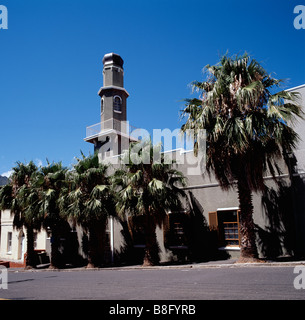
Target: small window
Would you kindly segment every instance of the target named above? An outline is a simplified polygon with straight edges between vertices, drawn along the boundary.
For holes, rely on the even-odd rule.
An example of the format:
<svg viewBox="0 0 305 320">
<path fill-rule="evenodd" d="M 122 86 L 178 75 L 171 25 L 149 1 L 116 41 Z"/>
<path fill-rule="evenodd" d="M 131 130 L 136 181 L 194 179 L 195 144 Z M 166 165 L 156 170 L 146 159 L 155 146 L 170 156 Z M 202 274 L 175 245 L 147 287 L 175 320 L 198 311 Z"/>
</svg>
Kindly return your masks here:
<svg viewBox="0 0 305 320">
<path fill-rule="evenodd" d="M 187 246 L 187 236 L 186 232 L 187 226 L 187 216 L 183 213 L 177 212 L 173 212 L 175 213 L 168 214 L 167 218 L 165 235 L 165 240 L 166 244 L 169 248 L 174 247 L 183 247 Z"/>
<path fill-rule="evenodd" d="M 114 99 L 114 108 L 113 108 L 115 112 L 121 112 L 122 101 L 121 97 L 117 96 L 115 96 Z"/>
<path fill-rule="evenodd" d="M 11 254 L 12 250 L 12 232 L 8 232 L 7 237 L 7 253 Z"/>
<path fill-rule="evenodd" d="M 145 247 L 145 243 L 146 243 L 145 239 L 144 224 L 144 220 L 145 218 L 142 214 L 141 216 L 129 217 L 128 220 L 128 224 L 130 233 L 133 241 L 133 245 L 136 247 Z"/>
<path fill-rule="evenodd" d="M 101 115 L 104 111 L 104 98 L 102 98 L 101 101 Z"/>
</svg>

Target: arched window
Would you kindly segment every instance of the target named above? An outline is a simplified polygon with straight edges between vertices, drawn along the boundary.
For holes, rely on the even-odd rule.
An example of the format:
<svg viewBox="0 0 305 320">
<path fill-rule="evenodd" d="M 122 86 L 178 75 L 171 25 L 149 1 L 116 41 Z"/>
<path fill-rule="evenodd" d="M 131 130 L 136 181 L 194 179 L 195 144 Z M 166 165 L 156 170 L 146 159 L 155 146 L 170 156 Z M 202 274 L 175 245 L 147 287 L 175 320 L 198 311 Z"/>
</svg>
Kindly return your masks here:
<svg viewBox="0 0 305 320">
<path fill-rule="evenodd" d="M 101 115 L 104 111 L 104 96 L 101 100 Z"/>
<path fill-rule="evenodd" d="M 114 96 L 114 111 L 119 112 L 121 112 L 122 100 L 120 96 Z"/>
</svg>

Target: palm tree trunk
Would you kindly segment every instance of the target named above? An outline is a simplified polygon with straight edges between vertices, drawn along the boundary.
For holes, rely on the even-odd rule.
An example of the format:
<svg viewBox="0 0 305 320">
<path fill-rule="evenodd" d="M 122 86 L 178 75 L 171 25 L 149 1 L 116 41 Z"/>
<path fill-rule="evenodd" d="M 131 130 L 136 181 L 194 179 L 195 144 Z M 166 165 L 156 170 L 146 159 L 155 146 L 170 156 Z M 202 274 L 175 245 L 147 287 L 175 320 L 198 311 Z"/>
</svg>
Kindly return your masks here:
<svg viewBox="0 0 305 320">
<path fill-rule="evenodd" d="M 28 269 L 36 267 L 35 259 L 34 242 L 34 232 L 32 227 L 27 227 L 26 238 L 27 236 L 27 247 L 26 260 L 26 264 L 25 268 Z"/>
<path fill-rule="evenodd" d="M 51 253 L 50 269 L 56 269 L 60 267 L 60 263 L 59 244 L 59 233 L 56 226 L 53 226 L 52 229 L 51 248 Z"/>
<path fill-rule="evenodd" d="M 152 216 L 148 215 L 145 220 L 144 226 L 145 238 L 145 252 L 143 262 L 143 266 L 150 266 L 157 265 L 159 262 L 159 250 L 157 242 L 156 233 L 156 225 L 154 220 Z"/>
<path fill-rule="evenodd" d="M 97 267 L 98 263 L 97 252 L 97 239 L 98 239 L 96 230 L 96 226 L 92 225 L 90 225 L 89 228 L 89 232 L 88 251 L 88 261 L 87 268 L 93 268 Z"/>
<path fill-rule="evenodd" d="M 240 227 L 241 245 L 241 249 L 240 260 L 254 260 L 258 258 L 258 254 L 256 244 L 256 239 L 255 228 L 253 218 L 253 213 L 252 194 L 250 188 L 243 182 L 244 178 L 243 177 L 238 180 L 238 191 L 240 210 L 241 210 L 240 217 Z"/>
</svg>

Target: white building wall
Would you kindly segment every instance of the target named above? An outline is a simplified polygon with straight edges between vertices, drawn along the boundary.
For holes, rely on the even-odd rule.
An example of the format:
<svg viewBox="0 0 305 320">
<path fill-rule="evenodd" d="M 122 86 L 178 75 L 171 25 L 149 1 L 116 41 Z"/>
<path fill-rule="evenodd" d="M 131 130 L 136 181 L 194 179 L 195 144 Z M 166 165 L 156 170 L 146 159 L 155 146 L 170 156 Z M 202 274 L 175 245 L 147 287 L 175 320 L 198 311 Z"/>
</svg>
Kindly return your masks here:
<svg viewBox="0 0 305 320">
<path fill-rule="evenodd" d="M 25 228 L 18 230 L 13 227 L 13 216 L 9 210 L 1 211 L 0 230 L 0 259 L 15 261 L 23 261 L 27 246 L 26 241 L 26 230 Z M 46 250 L 47 234 L 43 229 L 42 231 L 37 233 L 37 237 L 35 243 L 35 250 Z"/>
<path fill-rule="evenodd" d="M 295 130 L 298 134 L 300 139 L 297 145 L 297 147 L 294 153 L 297 159 L 297 171 L 302 174 L 305 173 L 305 130 L 304 119 L 297 119 L 295 123 L 293 123 L 294 128 Z M 303 112 L 305 112 L 305 84 L 288 90 L 286 91 L 299 92 L 301 96 L 300 95 L 301 100 L 300 102 L 303 108 Z"/>
</svg>

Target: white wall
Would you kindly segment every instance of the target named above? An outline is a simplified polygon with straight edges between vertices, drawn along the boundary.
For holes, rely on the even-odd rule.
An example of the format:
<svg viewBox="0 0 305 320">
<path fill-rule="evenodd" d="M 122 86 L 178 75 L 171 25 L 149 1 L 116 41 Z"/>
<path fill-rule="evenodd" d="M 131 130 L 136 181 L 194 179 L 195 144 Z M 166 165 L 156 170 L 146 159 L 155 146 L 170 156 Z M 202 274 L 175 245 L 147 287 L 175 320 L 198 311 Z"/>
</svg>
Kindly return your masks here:
<svg viewBox="0 0 305 320">
<path fill-rule="evenodd" d="M 17 260 L 22 261 L 24 257 L 24 253 L 26 252 L 26 231 L 24 228 L 21 230 L 16 230 L 13 226 L 13 217 L 10 212 L 10 210 L 1 211 L 1 218 L 0 225 L 1 229 L 0 236 L 0 259 L 11 260 Z M 46 232 L 43 230 L 37 233 L 37 237 L 35 249 L 40 250 L 46 250 L 46 242 L 47 236 Z M 11 233 L 11 241 L 9 241 L 9 233 Z"/>
</svg>

